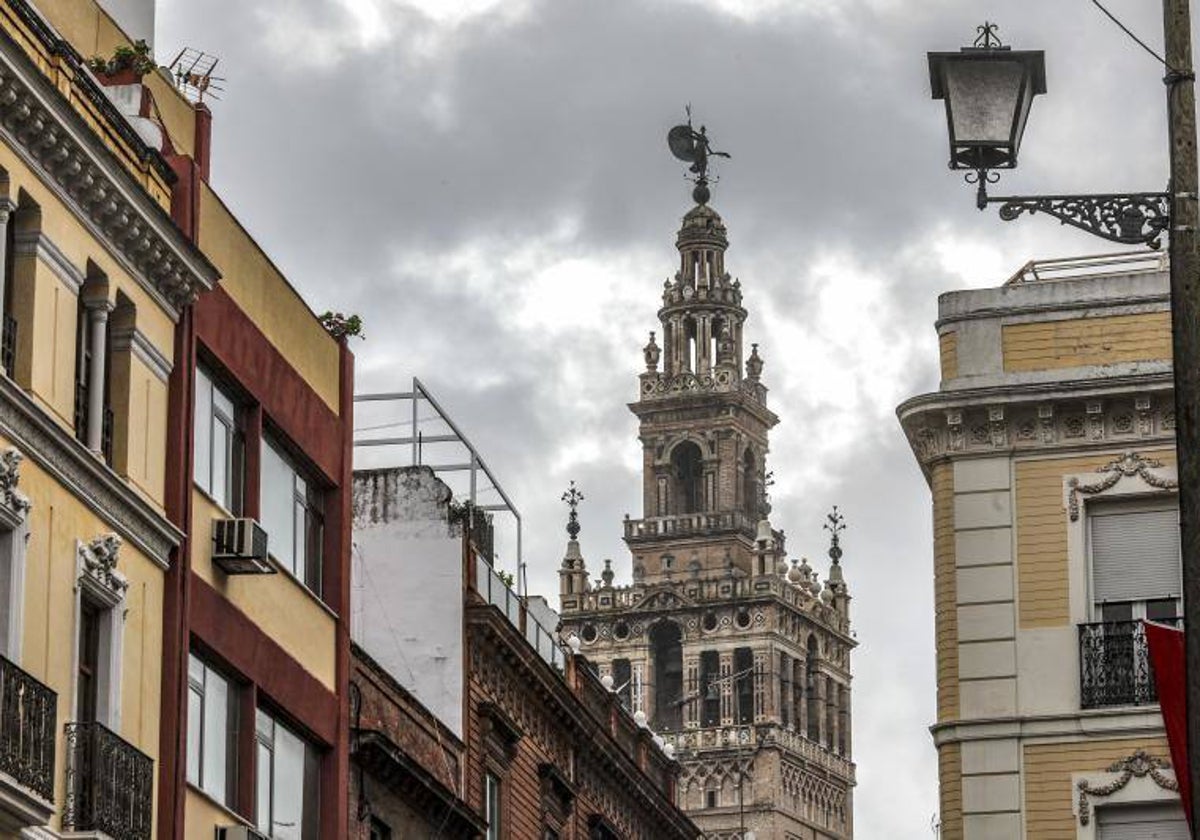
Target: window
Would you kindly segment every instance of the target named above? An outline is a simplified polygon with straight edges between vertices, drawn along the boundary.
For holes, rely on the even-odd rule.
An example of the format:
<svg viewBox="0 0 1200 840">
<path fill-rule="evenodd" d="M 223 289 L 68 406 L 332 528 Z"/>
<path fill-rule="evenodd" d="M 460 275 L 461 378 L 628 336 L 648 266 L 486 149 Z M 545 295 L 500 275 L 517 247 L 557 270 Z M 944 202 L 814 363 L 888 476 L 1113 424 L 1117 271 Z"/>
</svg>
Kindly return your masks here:
<svg viewBox="0 0 1200 840">
<path fill-rule="evenodd" d="M 276 721 L 266 712 L 259 708 L 256 717 L 256 755 L 255 820 L 258 831 L 278 840 L 316 840 L 318 833 L 319 758 L 314 747 Z"/>
<path fill-rule="evenodd" d="M 224 805 L 231 806 L 234 801 L 236 786 L 237 693 L 228 680 L 212 669 L 194 654 L 190 654 L 188 671 L 187 780 Z"/>
<path fill-rule="evenodd" d="M 1097 809 L 1097 840 L 1186 840 L 1190 836 L 1182 810 L 1177 804 L 1165 805 L 1138 805 L 1103 807 Z"/>
<path fill-rule="evenodd" d="M 494 774 L 489 772 L 484 775 L 484 817 L 487 825 L 486 840 L 500 840 L 501 822 L 501 792 L 500 779 Z"/>
<path fill-rule="evenodd" d="M 735 672 L 743 675 L 736 680 L 734 688 L 736 695 L 735 705 L 737 722 L 741 724 L 752 723 L 754 718 L 754 691 L 757 674 L 752 671 L 755 667 L 753 652 L 750 648 L 737 648 L 734 652 L 733 668 Z"/>
<path fill-rule="evenodd" d="M 235 402 L 204 370 L 198 369 L 196 375 L 194 417 L 194 482 L 219 505 L 235 515 L 241 513 L 244 482 L 244 443 Z"/>
<path fill-rule="evenodd" d="M 301 473 L 279 447 L 264 437 L 262 444 L 261 505 L 262 523 L 268 534 L 270 553 L 276 561 L 319 596 L 321 589 L 323 528 L 322 495 L 319 489 Z"/>
<path fill-rule="evenodd" d="M 614 689 L 618 696 L 620 703 L 627 709 L 631 709 L 632 693 L 632 673 L 630 660 L 622 658 L 612 660 L 612 673 Z"/>
<path fill-rule="evenodd" d="M 1178 509 L 1175 503 L 1164 504 L 1160 501 L 1156 504 L 1088 504 L 1088 521 L 1090 526 L 1094 619 L 1103 622 L 1128 622 L 1143 618 L 1172 621 L 1180 614 L 1182 593 Z"/>
<path fill-rule="evenodd" d="M 706 727 L 717 726 L 721 724 L 720 715 L 721 689 L 719 685 L 714 685 L 713 681 L 719 678 L 719 655 L 717 651 L 701 651 L 699 663 L 699 672 L 701 699 L 701 716 L 700 725 Z"/>
<path fill-rule="evenodd" d="M 78 649 L 78 662 L 76 712 L 76 723 L 90 723 L 96 721 L 99 696 L 100 662 L 101 609 L 93 603 L 84 599 L 80 605 L 80 615 Z"/>
<path fill-rule="evenodd" d="M 706 799 L 705 804 L 705 808 L 714 808 L 718 807 L 718 791 L 713 789 L 705 790 L 705 795 Z"/>
</svg>

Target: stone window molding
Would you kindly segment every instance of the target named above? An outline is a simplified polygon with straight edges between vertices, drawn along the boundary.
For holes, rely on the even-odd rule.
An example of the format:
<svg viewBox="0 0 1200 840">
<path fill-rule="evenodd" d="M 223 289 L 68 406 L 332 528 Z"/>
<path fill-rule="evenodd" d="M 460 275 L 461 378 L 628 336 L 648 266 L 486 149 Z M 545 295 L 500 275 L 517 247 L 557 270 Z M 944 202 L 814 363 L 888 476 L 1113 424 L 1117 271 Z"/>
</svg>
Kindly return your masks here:
<svg viewBox="0 0 1200 840">
<path fill-rule="evenodd" d="M 18 488 L 20 476 L 19 469 L 23 457 L 17 449 L 10 448 L 0 453 L 0 655 L 20 665 L 23 623 L 24 585 L 27 548 L 30 534 L 28 520 L 31 502 Z"/>
<path fill-rule="evenodd" d="M 87 542 L 77 541 L 77 570 L 74 611 L 74 636 L 72 672 L 72 709 L 77 708 L 79 650 L 78 637 L 84 601 L 90 602 L 103 611 L 100 635 L 100 671 L 97 689 L 97 720 L 113 731 L 120 731 L 123 633 L 126 610 L 126 595 L 129 585 L 127 578 L 116 568 L 120 558 L 121 538 L 112 532 L 98 536 Z"/>
<path fill-rule="evenodd" d="M 1077 840 L 1096 840 L 1094 812 L 1097 807 L 1137 804 L 1169 804 L 1178 802 L 1178 784 L 1170 763 L 1141 749 L 1137 750 L 1108 766 L 1104 771 L 1072 774 L 1073 799 L 1072 809 L 1077 821 L 1076 830 Z"/>
<path fill-rule="evenodd" d="M 1144 457 L 1135 451 L 1128 451 L 1121 458 L 1113 460 L 1096 471 L 1101 476 L 1084 483 L 1083 476 L 1072 476 L 1066 481 L 1068 514 L 1072 522 L 1079 520 L 1081 513 L 1081 496 L 1101 494 L 1113 488 L 1125 478 L 1136 478 L 1151 488 L 1162 490 L 1174 490 L 1179 487 L 1174 468 L 1167 468 L 1159 461 Z"/>
<path fill-rule="evenodd" d="M 1134 451 L 1124 453 L 1093 472 L 1063 475 L 1063 506 L 1066 512 L 1069 607 L 1070 622 L 1076 624 L 1091 621 L 1093 605 L 1091 601 L 1092 581 L 1089 551 L 1087 505 L 1094 501 L 1118 500 L 1131 502 L 1169 499 L 1173 502 L 1178 486 L 1176 468 L 1144 456 Z"/>
</svg>

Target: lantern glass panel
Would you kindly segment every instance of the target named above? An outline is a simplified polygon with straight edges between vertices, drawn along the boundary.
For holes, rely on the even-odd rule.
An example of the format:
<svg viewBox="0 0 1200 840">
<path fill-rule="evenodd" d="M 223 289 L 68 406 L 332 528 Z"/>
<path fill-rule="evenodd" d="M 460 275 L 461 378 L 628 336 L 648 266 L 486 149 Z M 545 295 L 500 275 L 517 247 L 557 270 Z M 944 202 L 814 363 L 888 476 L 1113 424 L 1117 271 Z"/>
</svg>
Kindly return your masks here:
<svg viewBox="0 0 1200 840">
<path fill-rule="evenodd" d="M 955 144 L 971 144 L 1007 147 L 1014 142 L 1013 127 L 1023 122 L 1017 109 L 1028 113 L 1028 94 L 1022 99 L 1023 83 L 1025 68 L 1017 61 L 948 61 L 944 70 Z"/>
</svg>

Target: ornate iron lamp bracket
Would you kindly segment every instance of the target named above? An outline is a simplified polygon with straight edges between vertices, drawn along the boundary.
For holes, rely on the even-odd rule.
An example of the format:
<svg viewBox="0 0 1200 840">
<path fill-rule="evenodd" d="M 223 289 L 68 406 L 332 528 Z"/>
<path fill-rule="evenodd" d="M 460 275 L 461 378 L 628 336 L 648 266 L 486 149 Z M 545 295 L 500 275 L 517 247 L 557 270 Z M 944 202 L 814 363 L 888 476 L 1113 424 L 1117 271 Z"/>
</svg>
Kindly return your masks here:
<svg viewBox="0 0 1200 840">
<path fill-rule="evenodd" d="M 1142 244 L 1154 249 L 1160 248 L 1162 235 L 1169 230 L 1171 201 L 1169 193 L 1135 193 L 1131 194 L 1103 194 L 985 197 L 980 204 L 1000 204 L 999 215 L 1004 221 L 1013 221 L 1024 213 L 1034 214 L 1040 212 L 1058 218 L 1061 223 L 1070 225 L 1105 239 L 1124 244 Z"/>
</svg>

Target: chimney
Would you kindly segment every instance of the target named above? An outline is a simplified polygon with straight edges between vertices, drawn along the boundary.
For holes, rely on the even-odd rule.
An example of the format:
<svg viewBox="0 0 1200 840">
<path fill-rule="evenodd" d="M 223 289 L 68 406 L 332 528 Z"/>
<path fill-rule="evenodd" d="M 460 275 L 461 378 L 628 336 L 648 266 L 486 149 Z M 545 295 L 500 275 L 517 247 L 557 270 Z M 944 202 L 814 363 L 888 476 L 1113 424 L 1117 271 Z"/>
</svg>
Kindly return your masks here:
<svg viewBox="0 0 1200 840">
<path fill-rule="evenodd" d="M 200 178 L 207 184 L 210 179 L 211 141 L 212 117 L 211 110 L 201 101 L 194 106 L 195 116 L 194 159 Z"/>
</svg>

